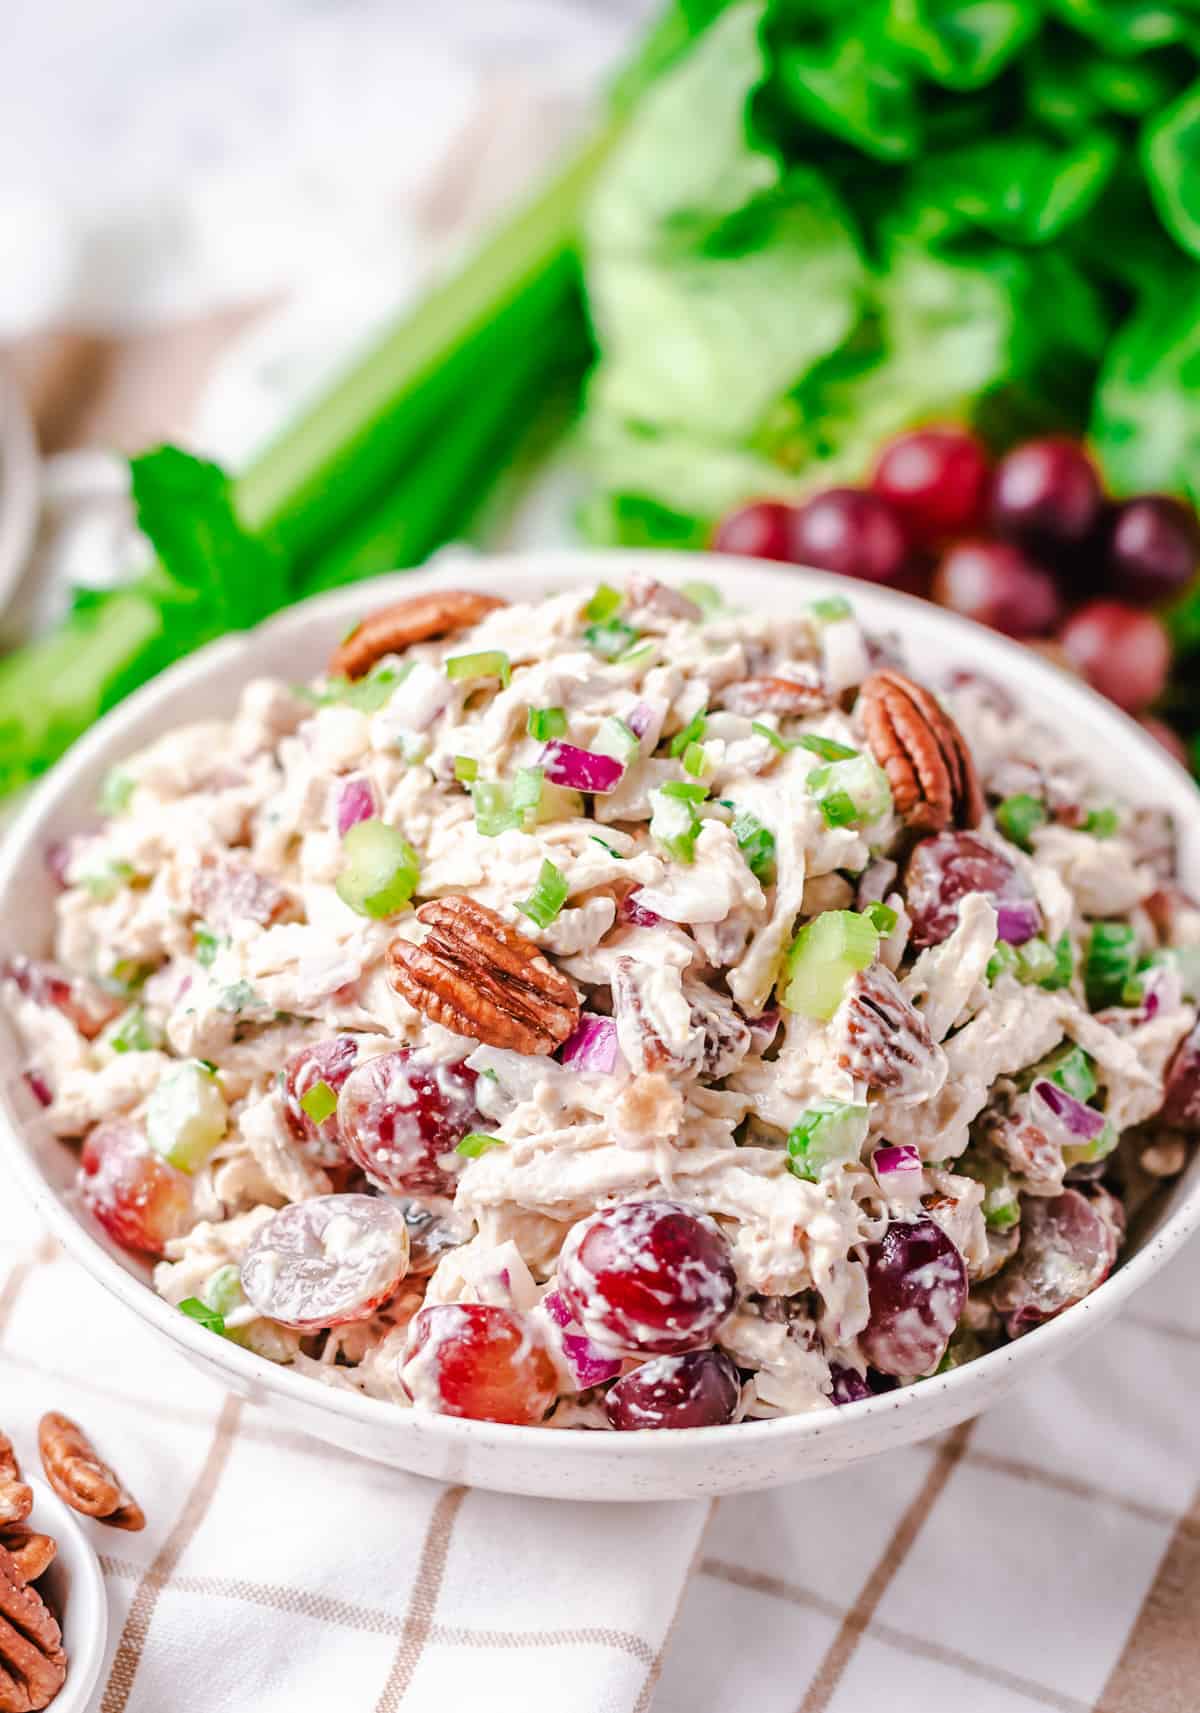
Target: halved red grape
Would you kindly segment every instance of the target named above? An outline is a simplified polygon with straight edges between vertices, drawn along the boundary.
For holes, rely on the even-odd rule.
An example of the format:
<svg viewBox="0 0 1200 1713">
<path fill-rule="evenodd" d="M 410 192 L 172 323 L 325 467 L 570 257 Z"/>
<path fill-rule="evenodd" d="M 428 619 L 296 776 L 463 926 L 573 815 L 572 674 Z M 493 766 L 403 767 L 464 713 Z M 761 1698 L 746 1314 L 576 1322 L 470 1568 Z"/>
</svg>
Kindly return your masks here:
<svg viewBox="0 0 1200 1713">
<path fill-rule="evenodd" d="M 1111 600 L 1094 600 L 1079 608 L 1064 624 L 1059 639 L 1068 659 L 1096 690 L 1130 713 L 1138 713 L 1157 699 L 1166 685 L 1172 650 L 1164 627 L 1158 617 Z"/>
<path fill-rule="evenodd" d="M 962 1255 L 943 1229 L 931 1219 L 923 1218 L 911 1223 L 891 1222 L 880 1241 L 868 1247 L 866 1257 L 870 1319 L 860 1338 L 861 1350 L 872 1367 L 884 1373 L 907 1378 L 925 1375 L 937 1368 L 965 1305 L 968 1287 L 966 1267 Z"/>
<path fill-rule="evenodd" d="M 1116 510 L 1109 532 L 1107 582 L 1115 596 L 1135 604 L 1153 604 L 1175 595 L 1193 579 L 1200 564 L 1200 524 L 1192 507 L 1165 495 L 1142 495 L 1128 501 Z"/>
<path fill-rule="evenodd" d="M 1013 544 L 973 540 L 959 543 L 947 552 L 933 580 L 933 599 L 961 615 L 1015 637 L 1040 636 L 1052 631 L 1062 614 L 1062 603 L 1054 579 Z"/>
<path fill-rule="evenodd" d="M 284 1105 L 288 1126 L 302 1152 L 321 1167 L 333 1167 L 345 1162 L 337 1110 L 337 1097 L 358 1058 L 359 1044 L 354 1037 L 342 1035 L 317 1042 L 300 1050 L 289 1058 L 283 1069 Z"/>
<path fill-rule="evenodd" d="M 261 1315 L 305 1333 L 369 1318 L 392 1295 L 407 1272 L 409 1256 L 408 1232 L 403 1210 L 386 1198 L 357 1194 L 340 1194 L 314 1198 L 282 1207 L 257 1231 L 242 1260 L 241 1279 L 246 1298 Z"/>
<path fill-rule="evenodd" d="M 730 513 L 718 523 L 712 542 L 713 551 L 786 562 L 791 559 L 791 530 L 796 508 L 784 502 L 762 500 L 750 503 Z"/>
<path fill-rule="evenodd" d="M 1120 1205 L 1100 1189 L 1088 1197 L 1076 1189 L 1065 1189 L 1057 1198 L 1023 1197 L 1020 1245 L 1014 1258 L 1000 1273 L 992 1290 L 992 1304 L 1003 1314 L 1009 1335 L 1013 1338 L 1054 1317 L 1093 1291 L 1107 1276 L 1115 1260 L 1121 1233 Z"/>
<path fill-rule="evenodd" d="M 1175 1052 L 1166 1077 L 1164 1103 L 1159 1115 L 1162 1122 L 1173 1127 L 1186 1130 L 1200 1130 L 1200 1024 L 1197 1024 Z"/>
<path fill-rule="evenodd" d="M 558 1288 L 585 1334 L 605 1348 L 673 1355 L 709 1344 L 735 1304 L 736 1278 L 728 1242 L 714 1220 L 671 1201 L 629 1202 L 600 1211 L 571 1227 L 559 1258 Z"/>
<path fill-rule="evenodd" d="M 1028 441 L 1007 454 L 997 467 L 992 488 L 990 510 L 992 524 L 998 534 L 1030 545 L 1051 549 L 1076 546 L 1085 541 L 1098 521 L 1104 499 L 1099 477 L 1085 449 L 1077 442 L 1063 436 Z"/>
<path fill-rule="evenodd" d="M 406 1357 L 401 1372 L 402 1383 L 415 1404 L 442 1414 L 517 1425 L 536 1425 L 546 1414 L 557 1396 L 557 1379 L 553 1363 L 530 1318 L 500 1306 L 471 1303 L 429 1305 L 419 1310 L 411 1323 Z"/>
<path fill-rule="evenodd" d="M 876 493 L 847 487 L 830 489 L 811 498 L 795 513 L 791 530 L 789 560 L 878 584 L 896 584 L 902 577 L 909 561 L 909 547 L 902 524 L 889 504 Z"/>
<path fill-rule="evenodd" d="M 832 1389 L 830 1395 L 831 1402 L 838 1407 L 874 1396 L 872 1388 L 867 1379 L 854 1369 L 837 1362 L 830 1362 L 830 1370 Z"/>
<path fill-rule="evenodd" d="M 639 1366 L 611 1385 L 604 1402 L 610 1424 L 619 1431 L 696 1428 L 722 1425 L 734 1419 L 742 1391 L 737 1368 L 725 1353 L 709 1349 L 678 1355 L 658 1356 Z"/>
<path fill-rule="evenodd" d="M 954 426 L 934 426 L 903 433 L 885 447 L 874 469 L 871 487 L 886 500 L 905 523 L 911 539 L 928 544 L 972 528 L 978 520 L 988 482 L 989 464 L 987 453 L 980 441 L 966 429 Z"/>
<path fill-rule="evenodd" d="M 112 1119 L 94 1127 L 83 1143 L 79 1184 L 82 1202 L 114 1241 L 129 1251 L 161 1257 L 169 1240 L 184 1235 L 193 1223 L 192 1185 L 188 1177 L 151 1150 L 140 1127 L 128 1120 Z"/>
<path fill-rule="evenodd" d="M 339 1098 L 337 1118 L 344 1150 L 371 1182 L 389 1192 L 452 1194 L 456 1163 L 454 1151 L 460 1139 L 484 1124 L 475 1102 L 476 1073 L 461 1063 L 437 1063 L 403 1048 L 360 1063 L 344 1080 Z"/>
<path fill-rule="evenodd" d="M 70 975 L 54 963 L 15 955 L 0 966 L 0 975 L 12 981 L 23 996 L 40 1006 L 51 1007 L 62 1012 L 85 1038 L 92 1039 L 125 1008 L 127 1000 L 112 994 L 87 978 Z"/>
<path fill-rule="evenodd" d="M 957 926 L 960 901 L 970 893 L 982 893 L 996 906 L 1000 938 L 1019 944 L 1035 935 L 1041 926 L 1040 913 L 1028 882 L 999 847 L 977 834 L 960 831 L 947 831 L 922 840 L 912 851 L 905 874 L 905 900 L 912 922 L 911 942 L 918 948 L 938 944 L 947 939 Z"/>
</svg>

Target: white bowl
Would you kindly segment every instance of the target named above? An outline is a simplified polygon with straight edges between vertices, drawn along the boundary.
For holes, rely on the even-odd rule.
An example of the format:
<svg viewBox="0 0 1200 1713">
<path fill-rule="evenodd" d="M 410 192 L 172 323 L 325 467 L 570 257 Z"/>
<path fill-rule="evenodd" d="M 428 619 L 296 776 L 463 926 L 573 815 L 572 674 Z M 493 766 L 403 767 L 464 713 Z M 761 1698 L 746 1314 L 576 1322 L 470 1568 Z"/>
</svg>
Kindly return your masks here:
<svg viewBox="0 0 1200 1713">
<path fill-rule="evenodd" d="M 1200 1156 L 1169 1192 L 1110 1279 L 1083 1302 L 1019 1341 L 939 1378 L 834 1411 L 725 1428 L 634 1434 L 565 1433 L 451 1419 L 329 1389 L 217 1338 L 152 1294 L 144 1268 L 111 1245 L 65 1193 L 74 1180 L 75 1156 L 45 1132 L 20 1078 L 21 1054 L 5 1022 L 0 1021 L 0 1145 L 16 1179 L 28 1190 L 61 1242 L 108 1290 L 218 1378 L 286 1425 L 370 1458 L 429 1476 L 507 1491 L 576 1499 L 671 1498 L 749 1490 L 811 1476 L 937 1432 L 969 1417 L 1105 1322 L 1200 1227 Z M 357 617 L 397 596 L 440 585 L 478 587 L 518 599 L 597 579 L 618 581 L 635 569 L 675 578 L 705 577 L 739 605 L 783 612 L 824 593 L 847 593 L 869 628 L 897 633 L 917 675 L 935 684 L 952 668 L 970 666 L 1005 682 L 1048 724 L 1078 733 L 1080 743 L 1113 787 L 1135 803 L 1165 807 L 1177 817 L 1184 882 L 1200 893 L 1200 794 L 1181 768 L 1136 725 L 1087 689 L 1003 638 L 915 599 L 827 576 L 727 558 L 620 552 L 593 554 L 563 552 L 507 559 L 477 559 L 346 589 L 295 607 L 251 633 L 224 639 L 178 665 L 114 710 L 57 766 L 13 827 L 0 855 L 0 919 L 8 949 L 43 955 L 49 946 L 53 891 L 42 857 L 47 844 L 93 822 L 98 785 L 108 767 L 177 723 L 229 714 L 242 682 L 263 671 L 295 681 L 321 669 L 333 643 Z"/>
<path fill-rule="evenodd" d="M 100 1676 L 107 1642 L 108 1610 L 104 1581 L 95 1550 L 88 1539 L 80 1519 L 42 1480 L 26 1476 L 34 1495 L 34 1506 L 28 1524 L 37 1531 L 52 1536 L 58 1544 L 55 1559 L 38 1586 L 60 1622 L 69 1671 L 63 1688 L 53 1702 L 54 1713 L 86 1713 Z"/>
</svg>

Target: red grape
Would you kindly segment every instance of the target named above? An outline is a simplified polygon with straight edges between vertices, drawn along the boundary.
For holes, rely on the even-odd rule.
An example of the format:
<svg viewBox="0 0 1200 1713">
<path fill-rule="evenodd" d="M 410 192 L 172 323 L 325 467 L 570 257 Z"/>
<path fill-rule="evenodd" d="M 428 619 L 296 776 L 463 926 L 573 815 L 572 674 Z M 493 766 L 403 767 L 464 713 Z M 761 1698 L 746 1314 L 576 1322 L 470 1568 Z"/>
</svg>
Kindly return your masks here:
<svg viewBox="0 0 1200 1713">
<path fill-rule="evenodd" d="M 904 521 L 912 540 L 928 544 L 972 528 L 978 520 L 989 475 L 987 451 L 971 433 L 961 427 L 934 426 L 902 434 L 884 448 L 873 473 L 872 486 Z"/>
<path fill-rule="evenodd" d="M 1159 1116 L 1163 1123 L 1186 1130 L 1200 1130 L 1200 1024 L 1197 1024 L 1175 1053 L 1167 1074 L 1164 1103 Z"/>
<path fill-rule="evenodd" d="M 763 500 L 750 503 L 730 513 L 718 523 L 712 542 L 713 551 L 786 562 L 791 559 L 791 530 L 796 508 L 784 502 Z"/>
<path fill-rule="evenodd" d="M 961 542 L 947 552 L 936 574 L 933 587 L 934 598 L 949 609 L 1013 637 L 1039 636 L 1053 629 L 1061 616 L 1062 604 L 1054 579 L 1018 548 L 1008 543 L 974 540 Z"/>
<path fill-rule="evenodd" d="M 881 1239 L 867 1248 L 866 1259 L 870 1318 L 859 1345 L 871 1366 L 884 1373 L 908 1378 L 932 1373 L 941 1359 L 967 1300 L 967 1274 L 962 1255 L 940 1226 L 926 1217 L 913 1223 L 891 1222 Z"/>
<path fill-rule="evenodd" d="M 741 1389 L 737 1368 L 728 1356 L 715 1350 L 704 1350 L 678 1355 L 658 1356 L 632 1370 L 610 1388 L 604 1401 L 610 1425 L 619 1430 L 680 1429 L 723 1425 L 732 1420 L 740 1401 Z"/>
<path fill-rule="evenodd" d="M 115 1242 L 131 1251 L 162 1257 L 168 1241 L 186 1233 L 193 1221 L 192 1188 L 188 1177 L 151 1150 L 140 1128 L 128 1120 L 113 1119 L 96 1126 L 85 1139 L 81 1156 L 80 1193 L 85 1206 Z"/>
<path fill-rule="evenodd" d="M 336 1194 L 287 1205 L 272 1215 L 256 1233 L 242 1259 L 241 1278 L 246 1298 L 261 1315 L 298 1330 L 307 1332 L 367 1319 L 392 1295 L 406 1274 L 409 1257 L 408 1232 L 403 1210 L 386 1198 L 357 1194 Z"/>
<path fill-rule="evenodd" d="M 1160 495 L 1143 495 L 1130 500 L 1117 508 L 1109 535 L 1107 577 L 1108 586 L 1116 596 L 1135 604 L 1151 604 L 1172 597 L 1191 581 L 1200 563 L 1200 525 L 1193 509 L 1176 499 Z"/>
<path fill-rule="evenodd" d="M 896 584 L 907 570 L 909 551 L 903 527 L 891 506 L 876 493 L 852 488 L 832 488 L 811 498 L 795 515 L 792 523 L 789 556 L 790 561 L 878 584 Z"/>
<path fill-rule="evenodd" d="M 993 483 L 990 508 L 992 525 L 999 535 L 1048 549 L 1078 546 L 1086 540 L 1099 519 L 1104 498 L 1099 477 L 1085 449 L 1079 443 L 1063 436 L 1025 442 L 1006 455 L 1000 462 Z"/>
<path fill-rule="evenodd" d="M 1103 598 L 1087 603 L 1070 617 L 1060 632 L 1060 641 L 1070 661 L 1096 690 L 1130 713 L 1138 713 L 1158 698 L 1165 686 L 1171 659 L 1170 643 L 1163 625 L 1154 615 Z"/>
<path fill-rule="evenodd" d="M 709 1344 L 735 1304 L 736 1279 L 728 1243 L 713 1219 L 666 1200 L 625 1203 L 599 1211 L 571 1228 L 560 1255 L 558 1288 L 585 1334 L 604 1347 L 671 1355 Z"/>
<path fill-rule="evenodd" d="M 837 1362 L 830 1362 L 830 1370 L 832 1389 L 830 1395 L 831 1402 L 838 1407 L 865 1399 L 874 1395 L 869 1381 L 855 1370 Z"/>
<path fill-rule="evenodd" d="M 557 1396 L 557 1379 L 550 1353 L 537 1341 L 532 1321 L 504 1307 L 473 1303 L 429 1305 L 418 1311 L 410 1326 L 407 1355 L 401 1372 L 402 1384 L 417 1405 L 448 1415 L 518 1425 L 534 1425 L 541 1421 Z"/>
<path fill-rule="evenodd" d="M 938 944 L 947 939 L 957 926 L 960 900 L 971 893 L 983 893 L 997 908 L 999 937 L 1020 944 L 1037 933 L 1042 920 L 1029 885 L 1003 851 L 982 836 L 967 832 L 948 831 L 922 840 L 912 851 L 905 874 L 905 901 L 912 920 L 912 944 L 918 948 Z"/>
<path fill-rule="evenodd" d="M 352 1036 L 336 1036 L 303 1048 L 288 1059 L 283 1070 L 284 1104 L 288 1126 L 302 1152 L 321 1167 L 336 1167 L 346 1160 L 342 1145 L 336 1103 L 329 1115 L 318 1121 L 301 1104 L 305 1096 L 313 1103 L 318 1085 L 326 1084 L 331 1097 L 337 1097 L 358 1057 L 358 1042 Z"/>
<path fill-rule="evenodd" d="M 1057 1198 L 1025 1197 L 1022 1203 L 1021 1239 L 1017 1253 L 1000 1274 L 992 1292 L 992 1303 L 1006 1318 L 1007 1331 L 1014 1338 L 1064 1311 L 1096 1288 L 1108 1274 L 1115 1260 L 1121 1232 L 1120 1205 L 1100 1189 L 1090 1199 L 1076 1189 L 1066 1189 Z"/>
<path fill-rule="evenodd" d="M 461 1138 L 483 1124 L 473 1096 L 478 1075 L 461 1063 L 441 1064 L 422 1059 L 407 1049 L 400 1049 L 360 1063 L 344 1080 L 339 1098 L 337 1118 L 345 1151 L 372 1183 L 389 1192 L 452 1193 L 456 1162 L 453 1152 Z"/>
</svg>

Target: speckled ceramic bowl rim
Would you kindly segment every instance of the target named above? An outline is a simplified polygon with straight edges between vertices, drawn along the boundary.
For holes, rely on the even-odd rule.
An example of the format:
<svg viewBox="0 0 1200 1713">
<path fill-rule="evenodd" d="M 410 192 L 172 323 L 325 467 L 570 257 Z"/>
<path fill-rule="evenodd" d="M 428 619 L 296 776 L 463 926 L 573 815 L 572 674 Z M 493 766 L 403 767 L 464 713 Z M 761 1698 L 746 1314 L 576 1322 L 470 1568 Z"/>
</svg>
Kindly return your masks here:
<svg viewBox="0 0 1200 1713">
<path fill-rule="evenodd" d="M 259 630 L 286 635 L 319 626 L 333 643 L 360 614 L 404 594 L 440 586 L 484 588 L 521 599 L 601 578 L 617 582 L 637 568 L 674 580 L 708 579 L 735 601 L 753 585 L 791 610 L 823 594 L 846 594 L 870 629 L 901 628 L 909 650 L 915 633 L 948 644 L 956 666 L 970 666 L 1013 684 L 1027 707 L 1043 698 L 1100 745 L 1107 736 L 1138 745 L 1139 759 L 1134 799 L 1168 806 L 1195 845 L 1194 879 L 1200 880 L 1200 794 L 1182 768 L 1112 705 L 1015 643 L 913 597 L 809 571 L 726 557 L 617 550 L 605 552 L 543 552 L 490 558 L 454 557 L 424 570 L 379 579 L 312 599 L 273 618 Z M 536 1435 L 541 1453 L 549 1460 L 605 1460 L 614 1449 L 608 1434 L 563 1433 L 398 1410 L 393 1404 L 322 1385 L 221 1340 L 180 1314 L 124 1268 L 45 1181 L 22 1138 L 21 1121 L 5 1088 L 0 1090 L 0 1138 L 4 1157 L 65 1248 L 106 1288 L 142 1318 L 207 1365 L 225 1369 L 247 1387 L 295 1399 L 316 1411 L 403 1435 L 410 1430 L 497 1454 Z M 669 1464 L 683 1439 L 749 1454 L 752 1442 L 787 1443 L 799 1453 L 804 1442 L 845 1435 L 896 1411 L 934 1416 L 944 1404 L 964 1420 L 995 1394 L 998 1367 L 1007 1366 L 1006 1382 L 1066 1354 L 1157 1272 L 1200 1226 L 1200 1156 L 1191 1163 L 1188 1182 L 1159 1228 L 1096 1292 L 1048 1324 L 954 1371 L 838 1410 L 715 1428 L 638 1435 L 642 1453 Z M 45 842 L 46 825 L 83 782 L 96 786 L 106 766 L 122 753 L 122 733 L 152 707 L 169 714 L 174 697 L 212 675 L 228 676 L 231 692 L 254 673 L 255 632 L 212 643 L 156 679 L 110 713 L 72 749 L 38 788 L 0 848 L 0 901 L 7 896 L 24 848 Z"/>
</svg>

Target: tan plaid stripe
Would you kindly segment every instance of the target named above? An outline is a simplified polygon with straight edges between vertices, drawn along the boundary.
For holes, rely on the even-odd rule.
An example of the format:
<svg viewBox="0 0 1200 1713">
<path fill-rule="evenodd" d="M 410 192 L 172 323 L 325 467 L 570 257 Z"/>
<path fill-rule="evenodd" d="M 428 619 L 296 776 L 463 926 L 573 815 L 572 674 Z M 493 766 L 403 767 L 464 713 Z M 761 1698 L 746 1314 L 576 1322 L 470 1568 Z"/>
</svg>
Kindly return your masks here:
<svg viewBox="0 0 1200 1713">
<path fill-rule="evenodd" d="M 11 1268 L 0 1290 L 0 1334 L 1 1338 L 27 1280 L 35 1269 L 54 1260 L 58 1253 L 58 1246 L 48 1234 L 43 1236 L 29 1256 L 16 1262 Z"/>
<path fill-rule="evenodd" d="M 1187 1514 L 1180 1521 L 1120 1657 L 1097 1704 L 1096 1713 L 1195 1713 L 1200 1700 L 1200 1487 Z"/>
<path fill-rule="evenodd" d="M 445 1570 L 452 1530 L 467 1491 L 464 1487 L 451 1487 L 443 1493 L 435 1506 L 427 1531 L 412 1589 L 409 1608 L 404 1620 L 401 1639 L 393 1666 L 377 1704 L 376 1713 L 395 1713 L 408 1689 L 429 1636 Z"/>
<path fill-rule="evenodd" d="M 839 1630 L 799 1705 L 798 1713 L 824 1713 L 866 1628 L 870 1624 L 881 1599 L 900 1568 L 920 1530 L 965 1451 L 972 1424 L 966 1422 L 940 1443 L 933 1465 L 912 1502 L 902 1516 L 877 1563 L 866 1580 L 852 1608 L 843 1617 Z"/>
</svg>

